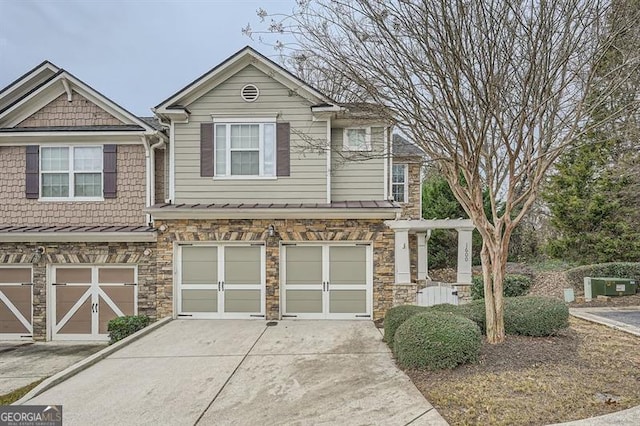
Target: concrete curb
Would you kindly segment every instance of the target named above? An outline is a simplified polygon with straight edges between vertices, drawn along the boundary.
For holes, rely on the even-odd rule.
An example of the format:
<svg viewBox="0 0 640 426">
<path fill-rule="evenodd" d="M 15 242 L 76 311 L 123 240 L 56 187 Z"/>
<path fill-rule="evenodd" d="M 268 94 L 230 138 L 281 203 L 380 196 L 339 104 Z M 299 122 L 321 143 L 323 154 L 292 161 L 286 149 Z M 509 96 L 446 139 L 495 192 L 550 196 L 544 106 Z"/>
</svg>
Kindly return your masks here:
<svg viewBox="0 0 640 426">
<path fill-rule="evenodd" d="M 58 384 L 64 381 L 95 364 L 113 353 L 157 329 L 165 325 L 173 319 L 170 316 L 159 320 L 131 335 L 113 344 L 108 346 L 92 355 L 74 364 L 62 371 L 46 379 L 26 394 L 20 399 L 10 405 L 22 405 L 31 399 Z"/>
<path fill-rule="evenodd" d="M 597 315 L 597 312 L 610 312 L 616 310 L 611 308 L 573 308 L 569 310 L 571 315 L 578 318 L 610 327 L 614 329 L 638 336 L 640 336 L 640 328 L 614 320 L 605 318 Z M 616 309 L 620 311 L 624 309 Z"/>
</svg>

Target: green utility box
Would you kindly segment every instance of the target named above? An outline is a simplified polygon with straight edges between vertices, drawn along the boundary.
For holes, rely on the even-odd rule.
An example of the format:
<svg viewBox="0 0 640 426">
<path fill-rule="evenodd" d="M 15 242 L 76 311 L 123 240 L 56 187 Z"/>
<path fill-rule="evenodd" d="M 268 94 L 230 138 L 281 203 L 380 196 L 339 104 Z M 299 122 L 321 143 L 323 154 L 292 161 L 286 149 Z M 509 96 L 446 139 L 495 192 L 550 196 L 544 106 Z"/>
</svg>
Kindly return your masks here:
<svg viewBox="0 0 640 426">
<path fill-rule="evenodd" d="M 595 297 L 599 295 L 610 296 L 617 296 L 632 295 L 636 294 L 638 286 L 634 279 L 620 278 L 595 277 L 587 279 L 590 281 L 591 297 Z M 585 278 L 585 285 L 587 281 Z"/>
</svg>

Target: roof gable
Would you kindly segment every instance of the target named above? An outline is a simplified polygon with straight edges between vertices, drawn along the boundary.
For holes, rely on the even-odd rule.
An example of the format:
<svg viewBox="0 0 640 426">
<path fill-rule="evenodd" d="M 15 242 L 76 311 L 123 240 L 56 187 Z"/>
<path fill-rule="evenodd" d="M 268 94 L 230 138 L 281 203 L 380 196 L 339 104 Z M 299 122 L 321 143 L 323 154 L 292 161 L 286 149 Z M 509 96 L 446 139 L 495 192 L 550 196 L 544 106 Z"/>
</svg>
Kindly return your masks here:
<svg viewBox="0 0 640 426">
<path fill-rule="evenodd" d="M 4 92 L 0 93 L 0 103 L 6 103 L 5 107 L 0 110 L 0 128 L 27 127 L 39 127 L 27 120 L 41 121 L 45 118 L 43 113 L 54 109 L 59 116 L 57 120 L 64 119 L 65 111 L 70 112 L 79 105 L 88 113 L 98 114 L 97 124 L 137 126 L 140 131 L 154 132 L 153 127 L 83 82 L 67 71 L 59 68 L 56 73 L 43 81 L 37 78 L 40 74 L 33 70 L 12 84 L 17 84 L 24 87 L 33 86 L 30 90 L 23 92 L 21 96 L 7 103 Z M 73 104 L 75 100 L 79 101 L 72 105 L 64 105 L 65 101 Z M 50 123 L 41 127 L 51 127 Z M 59 121 L 59 125 L 64 125 Z"/>
<path fill-rule="evenodd" d="M 275 80 L 304 97 L 315 103 L 323 103 L 336 104 L 330 98 L 298 78 L 282 67 L 247 45 L 242 49 L 224 61 L 201 76 L 185 87 L 156 106 L 153 111 L 160 114 L 178 108 L 185 108 L 192 103 L 249 65 L 252 65 Z"/>
<path fill-rule="evenodd" d="M 33 68 L 0 90 L 0 112 L 9 105 L 46 81 L 54 76 L 54 75 L 61 70 L 55 65 L 48 61 L 44 61 Z"/>
</svg>

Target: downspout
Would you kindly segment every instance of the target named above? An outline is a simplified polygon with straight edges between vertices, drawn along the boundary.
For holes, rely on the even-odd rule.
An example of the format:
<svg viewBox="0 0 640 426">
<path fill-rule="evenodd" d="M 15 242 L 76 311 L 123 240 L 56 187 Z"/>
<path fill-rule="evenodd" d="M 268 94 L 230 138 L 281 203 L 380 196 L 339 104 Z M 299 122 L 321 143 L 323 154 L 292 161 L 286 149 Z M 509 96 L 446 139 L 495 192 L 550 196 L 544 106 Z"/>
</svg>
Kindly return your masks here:
<svg viewBox="0 0 640 426">
<path fill-rule="evenodd" d="M 332 196 L 331 193 L 331 168 L 332 164 L 331 147 L 332 142 L 331 137 L 331 117 L 328 117 L 326 123 L 326 136 L 327 140 L 326 153 L 326 192 L 327 204 L 330 204 Z"/>
<path fill-rule="evenodd" d="M 145 206 L 146 208 L 150 207 L 151 197 L 151 153 L 150 155 L 151 150 L 149 142 L 146 135 L 141 136 L 145 150 L 146 174 L 146 189 Z M 151 215 L 147 213 L 146 216 L 146 223 L 149 224 L 151 223 Z"/>
</svg>

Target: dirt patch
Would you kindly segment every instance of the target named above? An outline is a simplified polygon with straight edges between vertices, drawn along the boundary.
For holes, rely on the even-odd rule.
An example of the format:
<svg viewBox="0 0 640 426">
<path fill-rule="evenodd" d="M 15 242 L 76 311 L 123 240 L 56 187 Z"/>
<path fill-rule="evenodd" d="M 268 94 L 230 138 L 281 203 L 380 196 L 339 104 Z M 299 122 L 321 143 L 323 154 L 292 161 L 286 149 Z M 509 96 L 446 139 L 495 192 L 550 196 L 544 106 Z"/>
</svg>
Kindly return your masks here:
<svg viewBox="0 0 640 426">
<path fill-rule="evenodd" d="M 490 345 L 484 342 L 479 362 L 449 370 L 433 372 L 411 370 L 405 371 L 425 396 L 451 424 L 538 425 L 575 420 L 605 414 L 640 405 L 640 355 L 637 350 L 640 338 L 599 325 L 571 318 L 571 327 L 557 336 L 545 338 L 534 338 L 510 335 L 502 345 Z"/>
</svg>

